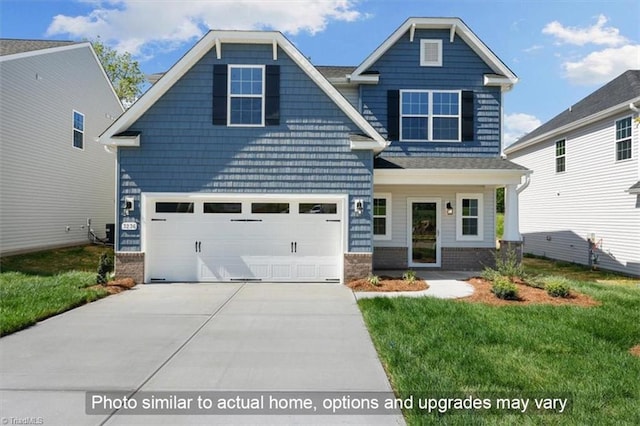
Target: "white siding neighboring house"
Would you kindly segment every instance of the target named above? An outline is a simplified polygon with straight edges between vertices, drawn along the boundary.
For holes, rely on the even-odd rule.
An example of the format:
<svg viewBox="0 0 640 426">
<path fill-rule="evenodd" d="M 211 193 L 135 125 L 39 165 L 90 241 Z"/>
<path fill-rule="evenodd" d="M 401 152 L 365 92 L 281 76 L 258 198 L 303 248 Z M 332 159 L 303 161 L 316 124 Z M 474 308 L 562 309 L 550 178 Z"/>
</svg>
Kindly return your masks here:
<svg viewBox="0 0 640 426">
<path fill-rule="evenodd" d="M 589 239 L 595 244 L 594 257 L 599 267 L 640 277 L 640 132 L 636 121 L 640 106 L 640 70 L 629 70 L 504 150 L 508 157 L 533 171 L 529 188 L 520 195 L 520 228 L 524 238 L 524 252 L 577 263 L 589 264 Z"/>
<path fill-rule="evenodd" d="M 89 42 L 87 43 L 0 39 L 0 253 L 6 254 L 88 242 L 88 218 L 97 235 L 105 236 L 105 223 L 114 223 L 115 173 L 115 155 L 108 152 L 94 139 L 124 111 Z"/>
</svg>

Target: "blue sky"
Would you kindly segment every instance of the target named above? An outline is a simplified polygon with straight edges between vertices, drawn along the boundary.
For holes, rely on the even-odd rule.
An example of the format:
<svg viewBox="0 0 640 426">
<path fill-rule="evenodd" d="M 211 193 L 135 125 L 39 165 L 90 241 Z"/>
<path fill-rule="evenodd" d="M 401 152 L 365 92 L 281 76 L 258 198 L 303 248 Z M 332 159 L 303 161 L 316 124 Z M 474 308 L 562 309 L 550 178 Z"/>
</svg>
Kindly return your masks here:
<svg viewBox="0 0 640 426">
<path fill-rule="evenodd" d="M 62 40 L 101 39 L 114 48 L 132 53 L 145 73 L 164 72 L 191 47 L 208 29 L 274 29 L 282 31 L 315 65 L 358 65 L 409 16 L 459 17 L 518 75 L 520 82 L 505 97 L 505 137 L 507 144 L 546 121 L 627 69 L 640 69 L 640 1 L 635 0 L 367 0 L 93 0 L 0 0 L 0 37 L 8 38 L 51 39 Z"/>
</svg>

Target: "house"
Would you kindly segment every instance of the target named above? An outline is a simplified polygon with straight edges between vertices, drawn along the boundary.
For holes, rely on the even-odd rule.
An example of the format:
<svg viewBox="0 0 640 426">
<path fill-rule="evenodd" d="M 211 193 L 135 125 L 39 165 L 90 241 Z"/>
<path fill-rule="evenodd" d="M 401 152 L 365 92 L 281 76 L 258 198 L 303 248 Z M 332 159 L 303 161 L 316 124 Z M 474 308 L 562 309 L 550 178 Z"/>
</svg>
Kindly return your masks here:
<svg viewBox="0 0 640 426">
<path fill-rule="evenodd" d="M 507 201 L 505 241 L 518 247 L 518 186 L 529 171 L 501 157 L 502 95 L 518 81 L 515 75 L 459 18 L 410 18 L 357 67 L 316 67 L 278 31 L 210 31 L 99 137 L 101 142 L 117 151 L 118 223 L 116 254 L 116 274 L 132 276 L 140 282 L 257 280 L 274 281 L 342 281 L 365 276 L 375 269 L 437 268 L 442 269 L 477 269 L 495 260 L 495 188 L 506 187 Z"/>
<path fill-rule="evenodd" d="M 529 187 L 520 198 L 520 212 L 525 252 L 557 259 L 640 276 L 640 188 L 639 133 L 637 121 L 640 110 L 640 70 L 629 70 L 562 112 L 509 147 L 505 151 L 510 158 L 534 171 Z"/>
<path fill-rule="evenodd" d="M 3 255 L 54 247 L 87 243 L 89 228 L 95 229 L 96 234 L 104 236 L 105 224 L 114 223 L 115 175 L 115 155 L 105 151 L 105 147 L 95 140 L 124 110 L 89 43 L 29 40 L 0 39 L 0 156 L 1 160 L 0 183 L 0 250 Z"/>
</svg>

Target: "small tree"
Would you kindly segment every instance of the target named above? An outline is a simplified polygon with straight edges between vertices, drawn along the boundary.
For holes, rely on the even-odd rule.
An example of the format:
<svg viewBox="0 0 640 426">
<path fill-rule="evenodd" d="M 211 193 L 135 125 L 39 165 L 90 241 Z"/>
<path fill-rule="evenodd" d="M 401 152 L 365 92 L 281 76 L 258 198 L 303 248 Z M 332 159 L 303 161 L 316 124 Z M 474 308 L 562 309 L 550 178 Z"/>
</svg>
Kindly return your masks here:
<svg viewBox="0 0 640 426">
<path fill-rule="evenodd" d="M 117 95 L 125 106 L 130 106 L 139 96 L 142 92 L 142 86 L 145 81 L 145 77 L 141 70 L 137 61 L 133 60 L 130 53 L 126 52 L 121 54 L 104 44 L 99 38 L 91 42 L 94 50 L 114 88 Z"/>
<path fill-rule="evenodd" d="M 107 253 L 103 253 L 100 258 L 98 267 L 96 280 L 98 284 L 106 284 L 108 279 L 108 274 L 113 271 L 113 261 L 111 257 Z"/>
</svg>

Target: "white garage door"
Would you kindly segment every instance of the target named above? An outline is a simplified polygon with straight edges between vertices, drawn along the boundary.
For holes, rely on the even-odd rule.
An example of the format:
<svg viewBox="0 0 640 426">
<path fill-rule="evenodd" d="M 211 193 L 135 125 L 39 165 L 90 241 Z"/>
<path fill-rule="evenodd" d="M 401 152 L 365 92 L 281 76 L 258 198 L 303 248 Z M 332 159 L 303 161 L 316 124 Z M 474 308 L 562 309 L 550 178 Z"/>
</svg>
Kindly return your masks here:
<svg viewBox="0 0 640 426">
<path fill-rule="evenodd" d="M 343 211 L 342 199 L 255 198 L 251 199 L 217 198 L 206 199 L 145 197 L 145 210 L 143 216 L 143 237 L 145 242 L 146 276 L 148 282 L 169 281 L 218 281 L 251 280 L 304 282 L 333 281 L 340 279 L 342 259 Z"/>
</svg>

